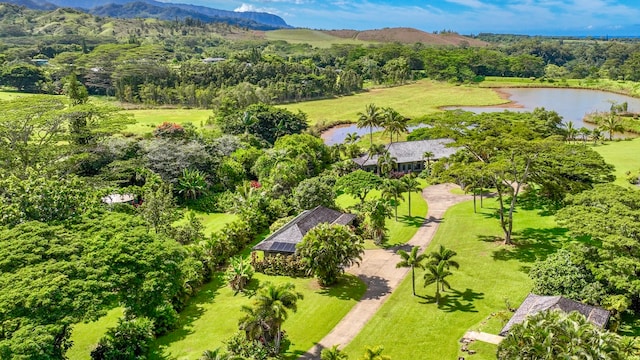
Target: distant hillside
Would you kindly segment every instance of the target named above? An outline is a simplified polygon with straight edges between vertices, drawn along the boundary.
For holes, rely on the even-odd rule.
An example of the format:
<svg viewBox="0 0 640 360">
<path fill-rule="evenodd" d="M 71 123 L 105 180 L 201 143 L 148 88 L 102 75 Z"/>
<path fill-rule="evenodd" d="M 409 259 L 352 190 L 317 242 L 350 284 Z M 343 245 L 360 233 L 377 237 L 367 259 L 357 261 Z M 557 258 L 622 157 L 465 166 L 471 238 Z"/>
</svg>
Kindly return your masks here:
<svg viewBox="0 0 640 360">
<path fill-rule="evenodd" d="M 203 6 L 198 6 L 185 4 L 167 3 L 151 0 L 16 0 L 0 0 L 0 2 L 6 2 L 27 7 L 31 9 L 44 10 L 50 10 L 59 7 L 67 7 L 79 9 L 96 15 L 123 18 L 154 18 L 164 20 L 173 20 L 178 19 L 183 20 L 187 18 L 196 19 L 203 22 L 212 23 L 219 22 L 231 25 L 258 30 L 269 30 L 291 28 L 283 19 L 276 15 L 258 12 L 238 12 L 215 9 Z"/>
<path fill-rule="evenodd" d="M 467 37 L 454 33 L 448 33 L 434 34 L 411 28 L 387 28 L 383 29 L 361 31 L 353 30 L 328 30 L 323 32 L 327 34 L 341 38 L 365 41 L 384 42 L 421 43 L 435 45 L 450 45 L 459 46 L 465 44 L 469 46 L 480 47 L 489 45 L 488 43 L 480 40 Z"/>
</svg>

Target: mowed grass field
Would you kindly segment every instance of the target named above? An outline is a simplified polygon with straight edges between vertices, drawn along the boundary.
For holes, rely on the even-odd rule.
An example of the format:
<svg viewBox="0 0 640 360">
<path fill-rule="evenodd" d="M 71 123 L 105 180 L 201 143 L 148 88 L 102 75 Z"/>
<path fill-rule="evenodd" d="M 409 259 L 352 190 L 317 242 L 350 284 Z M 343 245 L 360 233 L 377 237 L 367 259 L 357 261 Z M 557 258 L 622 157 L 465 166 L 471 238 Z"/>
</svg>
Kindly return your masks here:
<svg viewBox="0 0 640 360">
<path fill-rule="evenodd" d="M 517 246 L 506 246 L 498 239 L 503 236 L 495 212 L 495 202 L 485 200 L 485 207 L 474 214 L 472 201 L 453 206 L 445 215 L 444 220 L 426 252 L 435 251 L 440 244 L 457 252 L 455 259 L 460 265 L 459 270 L 452 269 L 453 275 L 447 278 L 453 290 L 444 291 L 440 306 L 434 304 L 435 284 L 423 288 L 423 270 L 416 271 L 416 288 L 419 298 L 411 295 L 411 276 L 406 278 L 358 336 L 345 348 L 350 358 L 358 358 L 366 347 L 384 345 L 384 354 L 394 359 L 455 359 L 469 354 L 459 352 L 460 346 L 459 339 L 469 330 L 474 330 L 493 313 L 498 313 L 506 308 L 506 300 L 513 307 L 517 307 L 527 295 L 531 287 L 531 282 L 527 275 L 528 268 L 536 261 L 543 259 L 555 251 L 565 240 L 565 230 L 557 227 L 553 217 L 542 217 L 535 211 L 518 210 L 514 222 Z M 472 359 L 495 359 L 495 346 L 474 346 L 479 352 Z"/>
<path fill-rule="evenodd" d="M 266 39 L 272 41 L 285 41 L 294 44 L 307 44 L 317 48 L 329 48 L 334 45 L 341 44 L 372 44 L 376 42 L 371 42 L 354 39 L 340 38 L 320 31 L 308 29 L 284 29 L 264 32 Z"/>
<path fill-rule="evenodd" d="M 204 128 L 208 119 L 213 113 L 208 109 L 158 108 L 156 109 L 127 110 L 125 112 L 132 115 L 137 122 L 127 126 L 123 132 L 138 135 L 143 135 L 146 133 L 152 133 L 157 126 L 165 122 L 168 122 L 180 124 L 191 123 L 197 128 Z"/>
<path fill-rule="evenodd" d="M 635 138 L 637 139 L 630 140 L 607 142 L 592 147 L 594 150 L 601 154 L 607 163 L 614 165 L 615 169 L 614 173 L 616 177 L 615 184 L 625 187 L 631 186 L 626 179 L 627 175 L 627 172 L 636 172 L 640 170 L 640 138 Z"/>
<path fill-rule="evenodd" d="M 392 107 L 403 115 L 411 119 L 439 111 L 439 108 L 446 106 L 477 106 L 502 104 L 508 102 L 491 89 L 466 86 L 458 86 L 447 83 L 428 80 L 421 80 L 404 86 L 372 89 L 366 92 L 338 98 L 312 101 L 283 105 L 279 106 L 294 112 L 301 111 L 307 114 L 311 125 L 320 124 L 329 124 L 337 122 L 356 122 L 358 118 L 358 113 L 364 111 L 366 106 L 372 103 L 380 107 Z"/>
</svg>

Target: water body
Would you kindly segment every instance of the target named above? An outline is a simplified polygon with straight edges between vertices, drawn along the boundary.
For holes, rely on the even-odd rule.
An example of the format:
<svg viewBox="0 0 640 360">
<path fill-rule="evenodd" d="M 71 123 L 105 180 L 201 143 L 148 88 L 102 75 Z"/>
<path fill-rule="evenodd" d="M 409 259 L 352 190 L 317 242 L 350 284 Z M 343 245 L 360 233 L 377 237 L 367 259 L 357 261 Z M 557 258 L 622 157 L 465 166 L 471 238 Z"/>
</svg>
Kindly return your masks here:
<svg viewBox="0 0 640 360">
<path fill-rule="evenodd" d="M 594 125 L 583 123 L 584 116 L 597 111 L 604 112 L 609 111 L 612 101 L 618 103 L 627 102 L 629 112 L 640 112 L 640 99 L 618 94 L 603 91 L 579 89 L 537 88 L 507 88 L 499 90 L 510 95 L 509 99 L 513 102 L 505 106 L 465 107 L 448 107 L 443 109 L 448 110 L 460 109 L 477 113 L 486 112 L 499 112 L 507 110 L 512 111 L 529 112 L 538 107 L 543 107 L 547 110 L 554 110 L 563 118 L 563 122 L 572 121 L 575 128 L 585 127 L 594 129 Z M 347 134 L 355 132 L 361 136 L 368 136 L 369 128 L 360 129 L 354 124 L 348 124 L 334 127 L 324 132 L 322 138 L 326 144 L 330 145 L 343 142 Z M 410 131 L 419 127 L 423 127 L 426 125 L 410 126 Z M 374 128 L 374 132 L 384 130 L 381 128 Z"/>
</svg>

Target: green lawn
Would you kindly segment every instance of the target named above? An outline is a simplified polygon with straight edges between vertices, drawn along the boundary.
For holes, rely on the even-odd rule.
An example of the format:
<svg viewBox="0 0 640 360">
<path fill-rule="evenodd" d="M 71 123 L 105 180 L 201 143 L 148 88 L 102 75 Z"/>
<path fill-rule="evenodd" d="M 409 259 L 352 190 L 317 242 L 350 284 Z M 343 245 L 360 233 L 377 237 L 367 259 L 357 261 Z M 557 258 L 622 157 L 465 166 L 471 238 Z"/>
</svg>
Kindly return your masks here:
<svg viewBox="0 0 640 360">
<path fill-rule="evenodd" d="M 239 218 L 236 214 L 220 213 L 208 213 L 196 212 L 197 218 L 201 221 L 204 228 L 204 234 L 207 236 L 213 232 L 216 232 L 224 228 L 225 225 Z M 186 211 L 184 217 L 180 220 L 174 223 L 174 225 L 183 225 L 186 221 Z"/>
<path fill-rule="evenodd" d="M 626 187 L 631 185 L 626 180 L 626 172 L 630 171 L 633 172 L 640 170 L 640 141 L 640 137 L 633 140 L 608 142 L 601 145 L 594 146 L 593 149 L 602 155 L 607 163 L 614 165 L 616 179 L 615 184 Z"/>
<path fill-rule="evenodd" d="M 67 357 L 72 360 L 86 360 L 90 359 L 90 353 L 96 345 L 101 337 L 105 334 L 108 328 L 116 326 L 118 320 L 123 314 L 123 309 L 119 307 L 109 311 L 105 316 L 94 322 L 77 324 L 72 328 L 71 341 L 73 342 L 73 346 L 67 352 Z"/>
<path fill-rule="evenodd" d="M 338 98 L 303 102 L 280 106 L 295 112 L 299 110 L 307 114 L 311 125 L 322 123 L 327 124 L 342 121 L 356 122 L 358 117 L 358 112 L 364 111 L 366 105 L 373 103 L 380 107 L 391 107 L 397 110 L 404 116 L 411 118 L 416 118 L 431 113 L 437 112 L 440 107 L 447 106 L 476 106 L 501 104 L 509 101 L 500 98 L 498 94 L 489 89 L 467 86 L 458 86 L 447 83 L 428 80 L 422 80 L 403 86 L 372 89 L 366 92 Z"/>
<path fill-rule="evenodd" d="M 615 80 L 605 79 L 555 79 L 551 81 L 543 79 L 527 78 L 497 77 L 486 77 L 484 81 L 479 84 L 480 87 L 562 87 L 581 88 L 608 91 L 625 94 L 636 97 L 640 97 L 640 83 L 632 81 Z"/>
<path fill-rule="evenodd" d="M 12 100 L 21 97 L 30 96 L 33 94 L 12 91 L 6 90 L 0 90 L 0 101 Z"/>
<path fill-rule="evenodd" d="M 388 233 L 390 235 L 386 245 L 391 246 L 405 243 L 411 239 L 423 222 L 427 212 L 427 205 L 425 201 L 419 193 L 415 192 L 411 194 L 411 217 L 408 216 L 408 197 L 406 191 L 404 194 L 404 201 L 400 201 L 398 208 L 398 221 L 393 217 L 387 220 Z M 341 207 L 346 208 L 357 204 L 360 201 L 348 195 L 342 194 L 336 199 L 336 203 Z M 367 199 L 377 198 L 380 197 L 380 191 L 373 190 L 367 195 Z M 426 187 L 426 181 L 422 179 L 418 178 L 421 188 Z M 375 248 L 374 244 L 367 241 L 366 248 Z"/>
<path fill-rule="evenodd" d="M 434 302 L 434 285 L 422 288 L 422 271 L 417 271 L 417 286 L 420 297 L 411 297 L 411 278 L 407 277 L 363 330 L 345 349 L 351 358 L 357 358 L 367 346 L 384 345 L 384 353 L 394 359 L 455 359 L 459 355 L 460 339 L 466 331 L 476 329 L 491 314 L 505 309 L 505 300 L 509 301 L 512 307 L 517 307 L 530 291 L 531 283 L 527 276 L 527 270 L 534 262 L 552 254 L 565 238 L 565 230 L 557 228 L 553 217 L 541 217 L 534 211 L 519 210 L 515 218 L 514 226 L 517 233 L 516 240 L 520 245 L 515 247 L 505 246 L 494 240 L 502 235 L 494 209 L 485 208 L 474 215 L 472 201 L 453 206 L 447 213 L 428 251 L 433 251 L 440 243 L 458 252 L 457 260 L 461 265 L 448 280 L 454 290 L 446 292 L 439 308 Z M 494 359 L 495 347 L 481 344 L 472 346 L 480 352 L 471 359 Z M 485 206 L 496 204 L 486 201 Z"/>
<path fill-rule="evenodd" d="M 126 113 L 132 114 L 137 123 L 127 126 L 124 132 L 139 135 L 152 132 L 155 127 L 165 122 L 169 122 L 181 124 L 189 122 L 198 128 L 206 126 L 207 120 L 212 113 L 211 110 L 203 109 L 176 109 L 158 108 L 156 109 L 127 110 Z"/>
<path fill-rule="evenodd" d="M 198 359 L 204 350 L 224 347 L 224 341 L 238 330 L 237 323 L 242 314 L 240 306 L 252 304 L 250 297 L 242 293 L 236 294 L 218 278 L 206 285 L 181 314 L 181 324 L 180 328 L 157 340 L 155 348 L 155 358 L 188 359 Z M 352 276 L 345 276 L 339 285 L 327 290 L 319 288 L 316 281 L 311 279 L 296 279 L 285 277 L 273 277 L 257 274 L 251 288 L 255 289 L 257 282 L 270 281 L 274 283 L 291 282 L 296 286 L 296 290 L 304 294 L 304 299 L 298 302 L 298 313 L 291 313 L 283 327 L 292 343 L 288 351 L 288 358 L 294 359 L 309 349 L 329 332 L 356 303 L 364 293 L 366 287 L 360 280 Z"/>
</svg>

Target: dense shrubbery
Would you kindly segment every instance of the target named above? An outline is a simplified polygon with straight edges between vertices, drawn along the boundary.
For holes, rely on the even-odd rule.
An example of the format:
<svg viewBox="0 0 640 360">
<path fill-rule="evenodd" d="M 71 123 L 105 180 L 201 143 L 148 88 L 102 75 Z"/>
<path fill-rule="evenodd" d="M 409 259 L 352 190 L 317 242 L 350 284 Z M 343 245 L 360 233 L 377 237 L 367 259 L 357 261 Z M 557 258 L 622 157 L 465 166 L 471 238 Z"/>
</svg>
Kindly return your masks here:
<svg viewBox="0 0 640 360">
<path fill-rule="evenodd" d="M 266 256 L 262 259 L 253 261 L 253 265 L 256 271 L 269 275 L 283 276 L 300 277 L 304 277 L 308 276 L 308 272 L 305 266 L 301 261 L 300 258 L 294 255 L 287 255 L 278 254 Z"/>
</svg>

